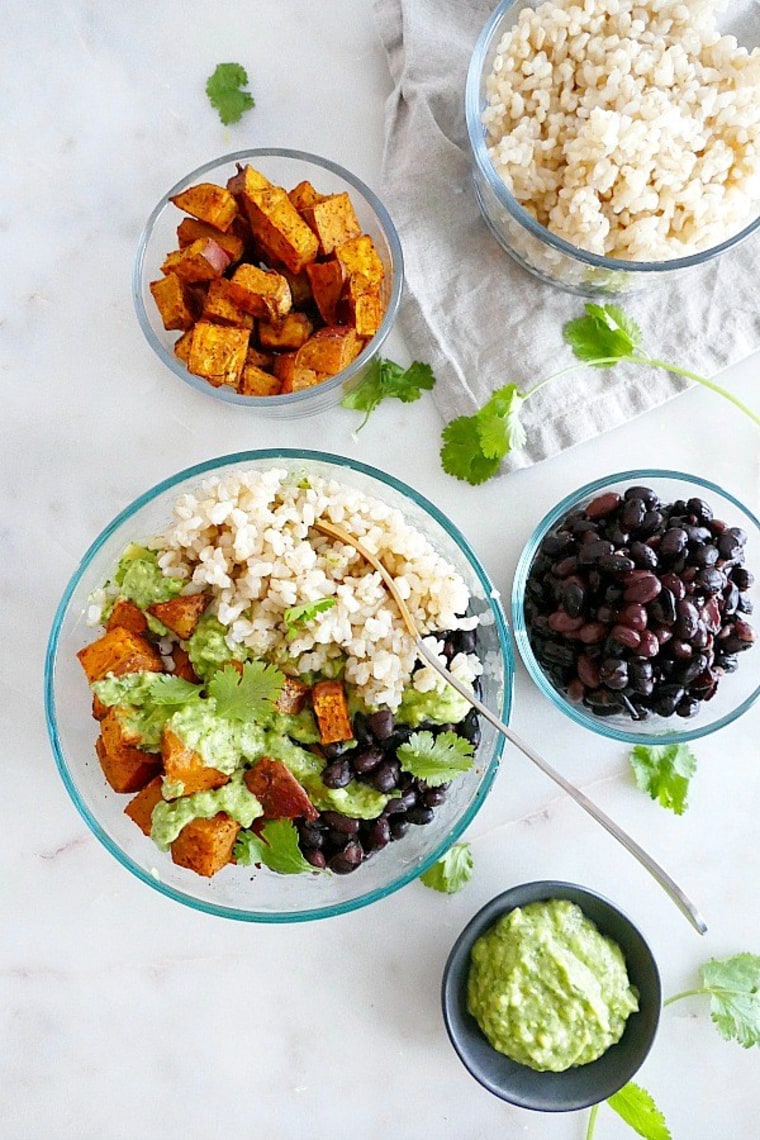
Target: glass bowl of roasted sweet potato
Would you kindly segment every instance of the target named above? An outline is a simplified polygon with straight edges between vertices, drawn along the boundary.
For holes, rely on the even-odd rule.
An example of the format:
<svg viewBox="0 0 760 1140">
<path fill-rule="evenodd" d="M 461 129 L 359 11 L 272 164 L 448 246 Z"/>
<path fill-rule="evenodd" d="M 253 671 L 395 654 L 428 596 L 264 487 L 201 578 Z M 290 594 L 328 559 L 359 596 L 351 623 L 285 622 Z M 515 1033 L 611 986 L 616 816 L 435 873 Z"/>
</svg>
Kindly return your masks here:
<svg viewBox="0 0 760 1140">
<path fill-rule="evenodd" d="M 335 405 L 359 380 L 379 352 L 396 318 L 403 286 L 403 261 L 400 243 L 391 218 L 375 194 L 361 180 L 330 160 L 298 151 L 267 148 L 235 152 L 213 160 L 186 175 L 164 195 L 153 210 L 140 237 L 133 275 L 133 297 L 139 323 L 156 356 L 176 375 L 198 391 L 228 403 L 283 417 L 307 416 Z"/>
<path fill-rule="evenodd" d="M 455 844 L 482 805 L 498 771 L 503 738 L 423 661 L 379 575 L 360 552 L 325 532 L 326 522 L 346 527 L 388 567 L 426 639 L 458 678 L 506 721 L 510 716 L 514 661 L 499 595 L 465 538 L 436 508 L 413 489 L 357 461 L 323 453 L 281 449 L 231 454 L 179 472 L 129 504 L 91 544 L 63 593 L 51 630 L 45 669 L 46 716 L 52 749 L 63 782 L 87 826 L 124 868 L 169 898 L 213 915 L 246 921 L 289 922 L 333 916 L 380 900 L 420 876 Z"/>
</svg>

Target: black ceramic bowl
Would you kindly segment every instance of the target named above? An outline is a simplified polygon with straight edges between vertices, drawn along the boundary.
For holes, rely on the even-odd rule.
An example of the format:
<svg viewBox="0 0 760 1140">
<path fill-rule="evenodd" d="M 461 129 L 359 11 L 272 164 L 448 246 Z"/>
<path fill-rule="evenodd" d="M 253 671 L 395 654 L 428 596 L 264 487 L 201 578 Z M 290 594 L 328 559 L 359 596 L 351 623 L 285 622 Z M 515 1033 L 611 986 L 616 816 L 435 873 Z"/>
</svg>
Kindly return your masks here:
<svg viewBox="0 0 760 1140">
<path fill-rule="evenodd" d="M 553 880 L 518 885 L 495 897 L 472 918 L 455 942 L 444 970 L 442 990 L 443 1015 L 448 1035 L 463 1064 L 480 1084 L 500 1098 L 522 1108 L 551 1112 L 578 1110 L 605 1100 L 630 1080 L 643 1063 L 654 1040 L 661 1010 L 661 987 L 658 969 L 647 943 L 632 922 L 607 899 L 582 886 Z M 622 1038 L 595 1061 L 560 1073 L 535 1071 L 494 1050 L 467 1009 L 467 984 L 472 946 L 498 919 L 515 907 L 550 899 L 566 899 L 576 903 L 601 932 L 619 944 L 625 958 L 630 982 L 638 990 L 640 1009 L 629 1017 Z"/>
</svg>

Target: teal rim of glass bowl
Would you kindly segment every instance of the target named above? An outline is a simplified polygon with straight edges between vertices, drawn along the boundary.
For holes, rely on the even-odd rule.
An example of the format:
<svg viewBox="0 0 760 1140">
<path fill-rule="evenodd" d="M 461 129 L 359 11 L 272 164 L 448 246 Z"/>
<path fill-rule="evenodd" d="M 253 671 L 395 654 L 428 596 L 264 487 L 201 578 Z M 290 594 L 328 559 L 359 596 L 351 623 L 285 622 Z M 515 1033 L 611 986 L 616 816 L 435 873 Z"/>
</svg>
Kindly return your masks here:
<svg viewBox="0 0 760 1140">
<path fill-rule="evenodd" d="M 634 469 L 601 477 L 569 494 L 546 514 L 536 527 L 521 554 L 515 572 L 511 596 L 511 613 L 513 634 L 522 660 L 531 678 L 540 690 L 558 708 L 580 726 L 621 742 L 646 745 L 666 744 L 675 741 L 685 743 L 711 734 L 726 726 L 748 711 L 760 696 L 760 682 L 746 698 L 724 715 L 708 724 L 688 729 L 685 722 L 671 733 L 665 728 L 657 732 L 633 731 L 611 724 L 576 705 L 552 685 L 536 658 L 531 645 L 524 614 L 524 598 L 529 571 L 544 536 L 568 512 L 610 485 L 626 482 L 645 483 L 647 479 L 671 479 L 716 494 L 737 508 L 760 531 L 760 521 L 749 508 L 733 495 L 717 484 L 699 476 L 668 469 Z"/>
<path fill-rule="evenodd" d="M 461 549 L 481 584 L 495 622 L 503 674 L 502 720 L 509 724 L 512 706 L 515 662 L 506 619 L 499 595 L 476 554 L 459 529 L 427 498 L 402 481 L 367 464 L 335 454 L 301 449 L 274 448 L 232 453 L 190 466 L 161 481 L 134 500 L 113 518 L 89 547 L 67 585 L 55 613 L 46 651 L 44 670 L 44 701 L 47 730 L 59 774 L 73 803 L 93 834 L 119 863 L 143 882 L 165 896 L 204 913 L 234 920 L 275 924 L 316 920 L 347 913 L 383 899 L 411 882 L 441 858 L 472 821 L 490 790 L 498 770 L 505 739 L 498 733 L 474 800 L 442 840 L 414 869 L 403 872 L 389 884 L 328 908 L 311 908 L 290 912 L 264 912 L 250 911 L 198 899 L 162 882 L 137 864 L 114 842 L 82 800 L 71 777 L 58 735 L 55 698 L 55 669 L 61 629 L 73 593 L 87 571 L 92 560 L 108 539 L 141 508 L 185 480 L 207 476 L 246 462 L 300 460 L 327 463 L 371 477 L 413 501 L 441 526 Z"/>
</svg>

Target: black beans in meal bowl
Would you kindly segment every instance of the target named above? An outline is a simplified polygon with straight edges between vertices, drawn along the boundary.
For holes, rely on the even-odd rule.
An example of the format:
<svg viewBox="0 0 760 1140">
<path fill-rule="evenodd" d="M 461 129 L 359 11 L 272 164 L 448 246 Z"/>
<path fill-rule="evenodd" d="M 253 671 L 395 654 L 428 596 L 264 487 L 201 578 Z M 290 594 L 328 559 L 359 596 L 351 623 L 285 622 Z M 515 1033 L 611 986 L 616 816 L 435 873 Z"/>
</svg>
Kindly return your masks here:
<svg viewBox="0 0 760 1140">
<path fill-rule="evenodd" d="M 512 594 L 513 623 L 520 652 L 533 681 L 572 719 L 605 735 L 638 743 L 696 739 L 734 720 L 760 696 L 760 651 L 752 652 L 757 637 L 752 614 L 756 593 L 755 572 L 760 562 L 760 522 L 739 500 L 717 486 L 695 476 L 666 471 L 630 471 L 593 482 L 563 500 L 541 521 L 520 557 Z"/>
</svg>

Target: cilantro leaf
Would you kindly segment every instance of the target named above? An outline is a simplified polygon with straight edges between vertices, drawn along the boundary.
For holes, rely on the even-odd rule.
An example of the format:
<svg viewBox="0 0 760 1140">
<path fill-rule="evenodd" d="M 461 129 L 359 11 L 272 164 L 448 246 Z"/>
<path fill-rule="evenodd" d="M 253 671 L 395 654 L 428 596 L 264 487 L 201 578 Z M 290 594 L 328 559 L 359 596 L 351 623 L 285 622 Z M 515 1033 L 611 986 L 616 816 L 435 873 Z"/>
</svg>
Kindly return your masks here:
<svg viewBox="0 0 760 1140">
<path fill-rule="evenodd" d="M 641 333 L 636 323 L 614 304 L 600 305 L 586 303 L 586 316 L 567 322 L 563 329 L 564 337 L 578 359 L 594 366 L 606 368 L 613 363 L 633 357 L 641 342 Z"/>
<path fill-rule="evenodd" d="M 697 759 L 686 744 L 651 745 L 637 745 L 631 750 L 630 759 L 638 786 L 664 807 L 681 816 L 686 809 L 689 781 L 696 771 Z"/>
<path fill-rule="evenodd" d="M 473 859 L 470 844 L 465 842 L 460 842 L 454 844 L 439 860 L 420 876 L 420 881 L 426 886 L 437 891 L 450 894 L 459 891 L 472 876 L 473 870 Z"/>
<path fill-rule="evenodd" d="M 607 1104 L 639 1135 L 648 1140 L 671 1140 L 671 1135 L 663 1115 L 648 1092 L 633 1082 L 629 1082 L 607 1099 Z"/>
<path fill-rule="evenodd" d="M 507 455 L 510 451 L 522 448 L 526 441 L 526 433 L 519 417 L 521 408 L 525 398 L 513 382 L 496 391 L 477 415 L 479 436 L 483 453 L 488 457 L 500 459 Z"/>
<path fill-rule="evenodd" d="M 431 367 L 427 364 L 415 361 L 406 368 L 388 359 L 376 358 L 369 366 L 363 377 L 355 387 L 342 398 L 341 405 L 345 408 L 364 412 L 364 418 L 359 426 L 358 431 L 364 426 L 373 410 L 386 398 L 396 398 L 405 403 L 413 402 L 420 398 L 423 390 L 430 390 L 434 387 L 435 379 Z"/>
<path fill-rule="evenodd" d="M 248 83 L 247 71 L 238 63 L 220 63 L 207 81 L 205 89 L 212 106 L 216 109 L 223 124 L 228 125 L 238 122 L 244 113 L 255 105 L 255 101 L 248 91 L 242 90 Z"/>
<path fill-rule="evenodd" d="M 271 712 L 284 683 L 284 675 L 273 666 L 259 661 L 244 662 L 241 673 L 233 666 L 229 664 L 213 675 L 208 687 L 209 695 L 215 699 L 217 713 L 227 719 L 248 722 L 260 719 Z"/>
<path fill-rule="evenodd" d="M 237 863 L 247 865 L 254 863 L 262 863 L 274 871 L 284 874 L 296 874 L 304 872 L 314 872 L 315 868 L 304 857 L 298 844 L 298 833 L 293 823 L 287 819 L 268 820 L 263 826 L 259 835 L 249 829 L 240 832 L 233 849 L 233 855 Z"/>
<path fill-rule="evenodd" d="M 334 607 L 337 603 L 337 599 L 333 597 L 329 597 L 291 607 L 284 611 L 283 618 L 287 628 L 287 637 L 290 641 L 297 636 L 298 628 L 313 620 L 317 615 Z"/>
<path fill-rule="evenodd" d="M 482 484 L 499 470 L 500 460 L 484 453 L 480 435 L 482 423 L 478 414 L 471 416 L 461 416 L 448 423 L 442 431 L 443 444 L 440 453 L 443 470 L 448 474 L 474 485 Z"/>
<path fill-rule="evenodd" d="M 701 968 L 704 991 L 710 994 L 710 1007 L 711 1017 L 719 1032 L 726 1040 L 735 1040 L 745 1048 L 760 1044 L 760 956 L 744 952 L 722 960 L 712 959 Z"/>
<path fill-rule="evenodd" d="M 146 689 L 146 695 L 151 702 L 156 705 L 184 705 L 192 701 L 200 699 L 202 687 L 200 684 L 194 684 L 180 677 L 169 674 L 156 674 L 151 680 Z"/>
<path fill-rule="evenodd" d="M 470 742 L 452 731 L 446 731 L 435 736 L 430 731 L 413 732 L 408 741 L 398 747 L 397 756 L 403 770 L 433 786 L 445 783 L 471 768 L 474 758 L 474 748 Z"/>
</svg>

